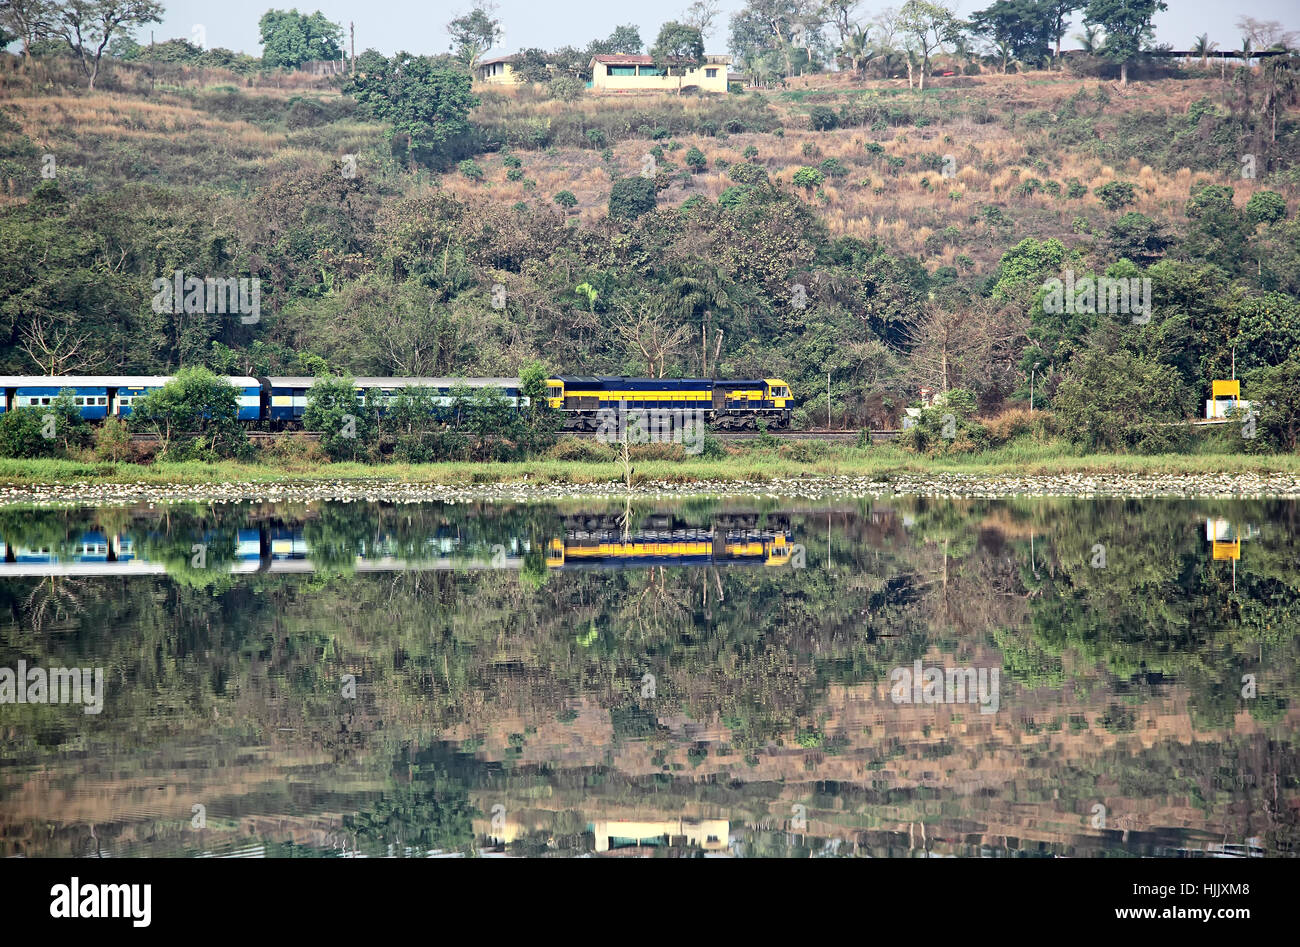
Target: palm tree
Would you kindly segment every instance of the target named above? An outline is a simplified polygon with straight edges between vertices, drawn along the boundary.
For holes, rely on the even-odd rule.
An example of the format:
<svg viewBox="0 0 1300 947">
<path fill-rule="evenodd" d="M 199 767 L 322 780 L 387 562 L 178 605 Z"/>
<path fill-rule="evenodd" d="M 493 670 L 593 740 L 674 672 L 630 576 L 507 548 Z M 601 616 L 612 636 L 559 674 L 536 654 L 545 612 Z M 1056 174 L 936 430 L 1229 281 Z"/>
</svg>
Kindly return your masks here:
<svg viewBox="0 0 1300 947">
<path fill-rule="evenodd" d="M 1252 44 L 1249 38 L 1243 36 L 1242 45 L 1238 53 L 1240 59 L 1242 60 L 1243 66 L 1248 66 L 1252 53 Z"/>
<path fill-rule="evenodd" d="M 1085 28 L 1085 32 L 1081 34 L 1075 34 L 1074 39 L 1081 44 L 1082 51 L 1089 55 L 1095 55 L 1100 47 L 1101 43 L 1100 28 L 1094 25 L 1090 25 Z"/>
<path fill-rule="evenodd" d="M 1013 59 L 1014 53 L 1012 45 L 1008 40 L 998 40 L 995 44 L 997 57 L 1000 59 L 1002 74 L 1006 74 L 1008 69 L 1009 62 Z"/>
<path fill-rule="evenodd" d="M 861 72 L 874 55 L 871 49 L 870 34 L 870 28 L 858 27 L 846 38 L 841 48 L 841 55 L 850 62 L 852 71 L 856 74 Z"/>
<path fill-rule="evenodd" d="M 1200 56 L 1202 68 L 1206 68 L 1208 64 L 1208 57 L 1209 53 L 1215 50 L 1219 44 L 1213 41 L 1209 41 L 1207 32 L 1197 36 L 1191 50 L 1194 54 Z"/>
</svg>

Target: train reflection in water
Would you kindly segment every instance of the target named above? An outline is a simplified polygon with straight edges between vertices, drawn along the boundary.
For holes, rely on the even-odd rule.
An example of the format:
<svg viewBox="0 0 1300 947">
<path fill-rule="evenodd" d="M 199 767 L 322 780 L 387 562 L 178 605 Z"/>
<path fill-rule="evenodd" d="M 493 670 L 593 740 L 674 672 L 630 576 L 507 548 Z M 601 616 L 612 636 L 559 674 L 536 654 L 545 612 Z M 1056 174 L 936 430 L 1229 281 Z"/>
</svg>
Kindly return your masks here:
<svg viewBox="0 0 1300 947">
<path fill-rule="evenodd" d="M 356 572 L 422 570 L 522 569 L 531 552 L 549 570 L 644 568 L 658 566 L 683 567 L 746 565 L 774 567 L 788 566 L 801 547 L 792 544 L 789 517 L 769 514 L 727 513 L 704 525 L 691 525 L 670 514 L 654 514 L 625 527 L 619 514 L 581 514 L 562 517 L 554 533 L 538 544 L 526 536 L 507 537 L 497 542 L 472 541 L 455 534 L 430 536 L 415 548 L 382 531 L 360 540 L 344 552 L 345 566 Z M 232 530 L 196 532 L 188 536 L 166 535 L 169 562 L 195 569 L 211 568 L 236 573 L 311 573 L 321 567 L 303 524 L 266 524 Z M 146 530 L 109 534 L 91 529 L 58 544 L 23 545 L 0 536 L 0 577 L 138 575 L 167 573 L 170 563 L 142 554 L 141 548 L 164 535 Z M 340 566 L 337 548 L 329 551 L 331 564 Z"/>
</svg>

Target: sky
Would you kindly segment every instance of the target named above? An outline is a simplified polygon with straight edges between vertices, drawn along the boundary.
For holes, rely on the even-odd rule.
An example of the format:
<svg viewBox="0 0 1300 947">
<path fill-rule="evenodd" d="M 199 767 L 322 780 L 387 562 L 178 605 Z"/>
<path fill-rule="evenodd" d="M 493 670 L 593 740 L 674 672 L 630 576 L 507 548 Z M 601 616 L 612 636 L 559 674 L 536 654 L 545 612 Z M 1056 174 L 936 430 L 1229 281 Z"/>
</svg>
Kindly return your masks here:
<svg viewBox="0 0 1300 947">
<path fill-rule="evenodd" d="M 639 26 L 642 39 L 651 44 L 662 22 L 680 17 L 691 0 L 646 0 L 627 6 L 602 0 L 499 0 L 496 11 L 506 30 L 501 49 L 512 52 L 524 47 L 554 48 L 565 45 L 585 46 L 591 39 L 608 36 L 616 25 L 629 22 Z M 445 29 L 447 21 L 472 8 L 472 0 L 450 3 L 431 3 L 420 0 L 310 0 L 297 6 L 301 12 L 320 10 L 334 22 L 355 23 L 357 53 L 372 47 L 389 56 L 400 49 L 421 55 L 448 50 L 450 42 Z M 1240 46 L 1240 32 L 1233 24 L 1241 15 L 1282 22 L 1287 29 L 1300 31 L 1300 7 L 1295 0 L 1241 0 L 1237 4 L 1218 0 L 1167 0 L 1168 10 L 1155 16 L 1156 40 L 1184 50 L 1204 31 L 1225 50 Z M 257 22 L 267 8 L 295 6 L 295 0 L 275 4 L 267 0 L 163 0 L 166 10 L 163 22 L 152 27 L 156 39 L 206 37 L 206 45 L 261 55 Z M 722 13 L 706 39 L 706 52 L 726 53 L 729 16 L 744 6 L 743 0 L 723 0 Z M 860 8 L 870 15 L 889 6 L 900 6 L 903 0 L 866 0 Z M 958 0 L 955 7 L 964 15 L 987 6 L 991 0 Z M 1081 30 L 1081 14 L 1077 16 L 1062 48 L 1077 46 L 1070 37 Z M 137 33 L 137 40 L 149 42 L 149 26 Z"/>
</svg>

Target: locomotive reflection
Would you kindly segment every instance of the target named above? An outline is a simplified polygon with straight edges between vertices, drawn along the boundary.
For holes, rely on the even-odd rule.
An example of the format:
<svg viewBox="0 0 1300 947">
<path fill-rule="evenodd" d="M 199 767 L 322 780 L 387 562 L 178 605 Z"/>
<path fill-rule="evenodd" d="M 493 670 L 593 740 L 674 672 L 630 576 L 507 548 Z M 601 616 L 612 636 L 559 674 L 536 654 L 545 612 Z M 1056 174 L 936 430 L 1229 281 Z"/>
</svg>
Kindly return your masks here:
<svg viewBox="0 0 1300 947">
<path fill-rule="evenodd" d="M 0 577 L 144 575 L 166 573 L 170 567 L 211 568 L 236 573 L 310 573 L 322 568 L 322 559 L 357 572 L 417 570 L 445 571 L 491 569 L 520 570 L 531 555 L 551 571 L 669 567 L 740 566 L 780 567 L 788 565 L 796 549 L 788 516 L 768 514 L 728 513 L 704 525 L 688 523 L 671 514 L 651 514 L 633 527 L 616 514 L 581 514 L 562 517 L 557 528 L 538 542 L 528 536 L 505 537 L 496 542 L 468 538 L 453 531 L 429 536 L 414 544 L 381 531 L 328 550 L 314 549 L 304 524 L 267 523 L 230 530 L 212 530 L 180 536 L 142 529 L 127 529 L 111 534 L 93 530 L 70 536 L 64 542 L 29 545 L 0 536 Z M 173 555 L 149 557 L 144 551 L 164 536 Z"/>
</svg>

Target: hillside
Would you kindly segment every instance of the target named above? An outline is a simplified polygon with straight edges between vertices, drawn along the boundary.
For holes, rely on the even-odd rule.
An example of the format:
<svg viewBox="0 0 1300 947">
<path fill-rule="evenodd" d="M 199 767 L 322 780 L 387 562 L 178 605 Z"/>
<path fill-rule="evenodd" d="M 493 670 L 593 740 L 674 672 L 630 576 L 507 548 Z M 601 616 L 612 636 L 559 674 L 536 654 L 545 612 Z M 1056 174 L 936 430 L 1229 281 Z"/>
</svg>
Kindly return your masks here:
<svg viewBox="0 0 1300 947">
<path fill-rule="evenodd" d="M 920 387 L 968 390 L 984 415 L 1026 400 L 1034 364 L 1038 403 L 1052 406 L 1057 388 L 1086 363 L 1085 392 L 1123 362 L 1136 384 L 1177 383 L 1169 402 L 1151 406 L 1153 419 L 1199 416 L 1210 378 L 1279 365 L 1300 342 L 1300 182 L 1295 91 L 1271 90 L 1260 69 L 1182 73 L 1127 85 L 1053 72 L 940 78 L 922 93 L 900 80 L 850 80 L 836 74 L 791 81 L 788 89 L 715 96 L 592 96 L 562 103 L 537 89 L 483 90 L 468 117 L 472 131 L 437 159 L 417 161 L 332 78 L 119 64 L 92 94 L 50 63 L 0 74 L 3 123 L 0 312 L 7 335 L 0 371 L 33 371 L 22 331 L 34 322 L 83 342 L 65 369 L 160 373 L 198 362 L 225 373 L 512 374 L 534 357 L 563 372 L 783 377 L 796 387 L 802 424 L 826 413 L 826 372 L 831 372 L 833 410 L 854 425 L 892 425 Z M 1044 313 L 1037 287 L 1066 268 L 1099 275 L 1118 264 L 1124 275 L 1152 279 L 1156 320 L 1137 328 L 1104 317 L 1058 325 Z M 179 269 L 202 275 L 261 277 L 264 317 L 254 326 L 207 313 L 177 319 L 150 311 L 150 281 Z M 653 157 L 658 209 L 633 221 L 609 219 L 612 182 L 641 174 Z M 47 153 L 59 169 L 52 185 L 39 177 Z M 504 309 L 492 305 L 495 284 L 505 288 Z M 348 177 L 342 155 L 356 155 L 356 176 Z M 554 200 L 564 191 L 575 199 L 567 213 Z M 1256 176 L 1242 178 L 1250 154 Z"/>
</svg>

